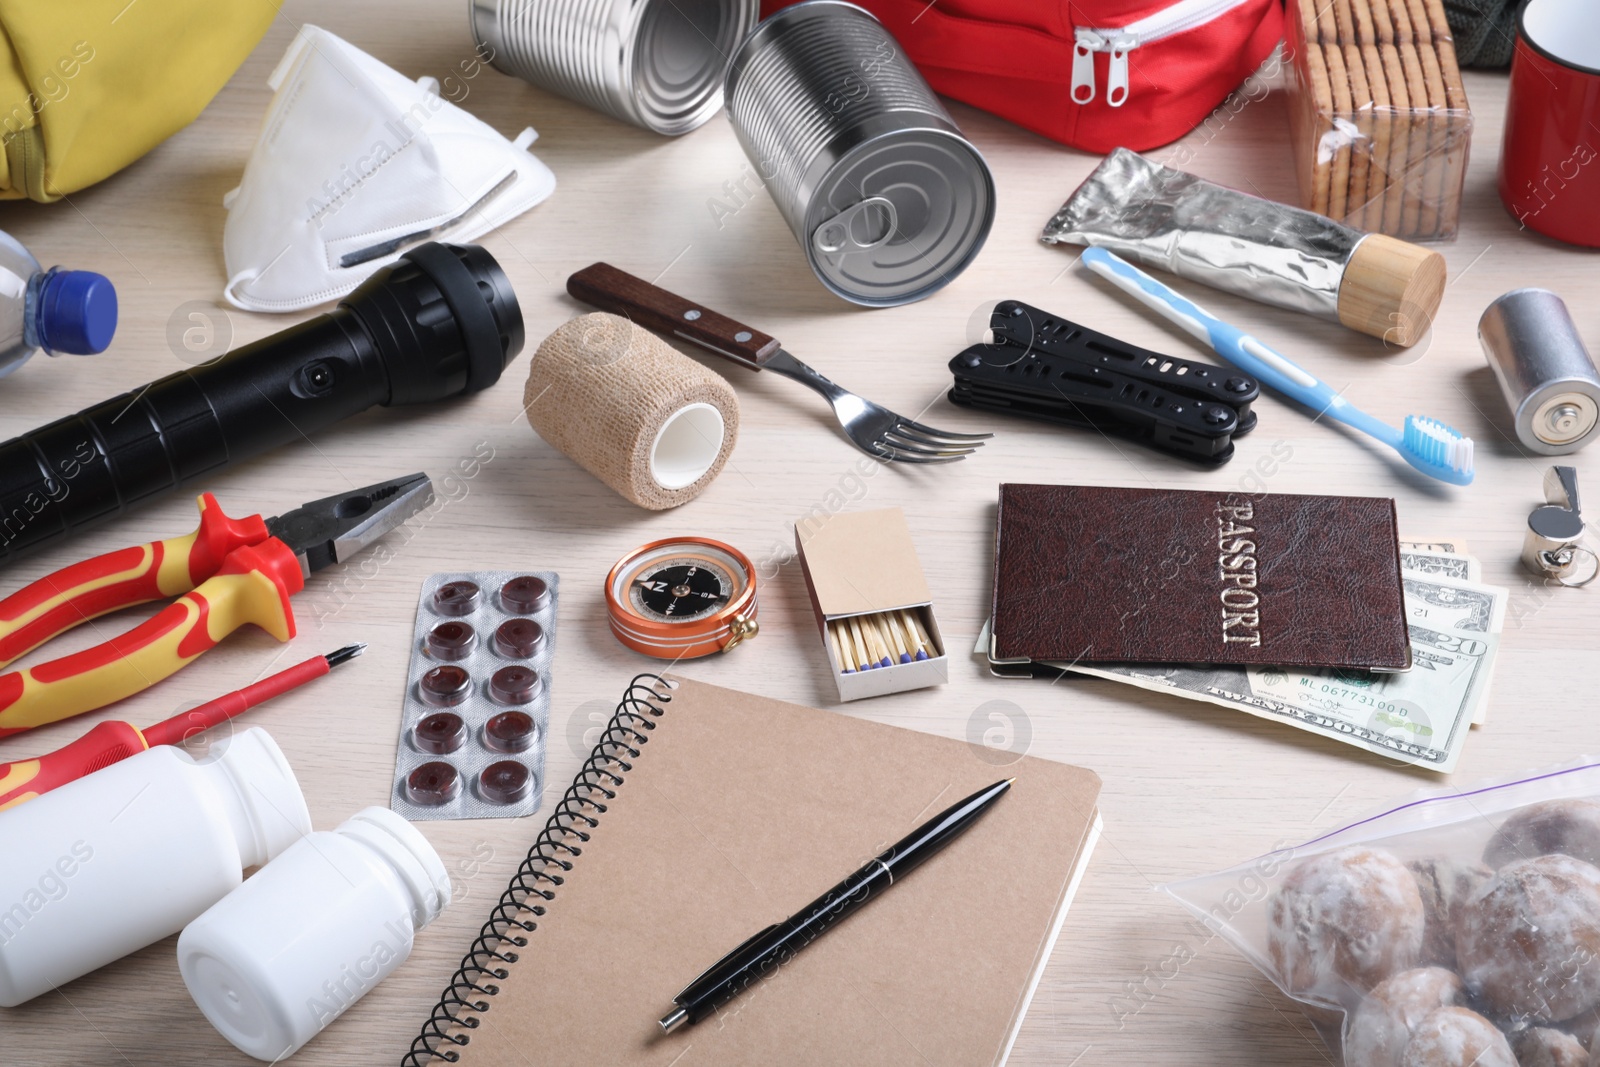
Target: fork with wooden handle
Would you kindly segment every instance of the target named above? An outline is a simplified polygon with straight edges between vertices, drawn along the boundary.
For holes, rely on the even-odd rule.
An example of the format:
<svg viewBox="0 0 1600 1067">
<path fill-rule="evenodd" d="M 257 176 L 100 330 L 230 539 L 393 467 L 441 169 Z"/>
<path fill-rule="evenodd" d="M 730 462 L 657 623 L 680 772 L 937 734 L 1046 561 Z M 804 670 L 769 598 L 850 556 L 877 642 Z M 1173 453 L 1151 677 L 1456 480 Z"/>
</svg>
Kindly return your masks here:
<svg viewBox="0 0 1600 1067">
<path fill-rule="evenodd" d="M 964 434 L 938 430 L 905 417 L 843 389 L 781 348 L 774 338 L 601 261 L 570 275 L 566 285 L 571 296 L 601 309 L 627 317 L 641 326 L 682 339 L 755 371 L 769 370 L 799 382 L 828 399 L 847 437 L 861 450 L 881 459 L 912 463 L 942 463 L 955 461 L 973 453 L 992 434 Z"/>
</svg>

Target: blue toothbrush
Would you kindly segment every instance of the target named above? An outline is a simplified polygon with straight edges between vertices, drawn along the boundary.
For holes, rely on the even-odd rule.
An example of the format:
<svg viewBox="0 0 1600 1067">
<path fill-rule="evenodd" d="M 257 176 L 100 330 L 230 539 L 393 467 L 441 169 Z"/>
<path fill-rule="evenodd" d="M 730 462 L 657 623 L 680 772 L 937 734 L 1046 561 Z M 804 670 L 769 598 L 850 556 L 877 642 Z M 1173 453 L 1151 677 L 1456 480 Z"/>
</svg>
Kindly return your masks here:
<svg viewBox="0 0 1600 1067">
<path fill-rule="evenodd" d="M 1103 248 L 1091 247 L 1081 255 L 1082 262 L 1089 268 L 1212 347 L 1223 358 L 1272 387 L 1318 412 L 1351 426 L 1394 448 L 1415 468 L 1432 477 L 1456 485 L 1470 484 L 1474 474 L 1473 441 L 1431 417 L 1407 416 L 1402 431 L 1358 409 L 1324 383 L 1250 335 L 1213 316 L 1162 283 Z"/>
</svg>

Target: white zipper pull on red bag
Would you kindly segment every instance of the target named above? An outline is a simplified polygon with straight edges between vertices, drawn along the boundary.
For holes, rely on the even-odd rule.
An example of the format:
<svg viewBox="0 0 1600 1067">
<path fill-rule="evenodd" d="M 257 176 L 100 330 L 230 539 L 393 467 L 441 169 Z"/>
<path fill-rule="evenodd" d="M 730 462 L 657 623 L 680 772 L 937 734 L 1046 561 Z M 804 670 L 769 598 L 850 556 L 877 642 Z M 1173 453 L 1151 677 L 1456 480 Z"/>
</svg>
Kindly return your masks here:
<svg viewBox="0 0 1600 1067">
<path fill-rule="evenodd" d="M 935 91 L 991 112 L 1058 142 L 1089 151 L 1108 152 L 1120 146 L 1142 151 L 1168 144 L 1194 129 L 1270 56 L 1283 39 L 1285 0 L 963 0 L 930 4 L 926 0 L 853 0 L 882 21 Z M 761 0 L 766 15 L 800 0 Z"/>
<path fill-rule="evenodd" d="M 1104 49 L 1106 42 L 1100 34 L 1090 28 L 1075 28 L 1075 42 L 1071 86 L 1071 97 L 1074 103 L 1083 105 L 1093 102 L 1096 93 L 1094 53 Z"/>
<path fill-rule="evenodd" d="M 1119 29 L 1076 27 L 1072 68 L 1071 99 L 1080 106 L 1093 102 L 1096 95 L 1094 52 L 1108 53 L 1108 77 L 1105 102 L 1114 109 L 1127 103 L 1131 89 L 1129 53 L 1142 46 L 1201 27 L 1231 12 L 1251 0 L 1180 0 L 1180 2 Z"/>
</svg>

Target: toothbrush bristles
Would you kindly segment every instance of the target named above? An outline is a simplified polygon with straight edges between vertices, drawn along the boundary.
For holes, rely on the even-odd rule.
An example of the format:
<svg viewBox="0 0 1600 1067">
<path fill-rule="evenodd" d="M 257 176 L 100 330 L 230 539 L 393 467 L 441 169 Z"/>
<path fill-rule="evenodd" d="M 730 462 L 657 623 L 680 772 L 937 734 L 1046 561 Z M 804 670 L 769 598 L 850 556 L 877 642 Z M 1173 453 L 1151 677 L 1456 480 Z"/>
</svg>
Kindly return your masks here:
<svg viewBox="0 0 1600 1067">
<path fill-rule="evenodd" d="M 1413 448 L 1427 461 L 1458 472 L 1467 473 L 1473 470 L 1473 441 L 1446 425 L 1434 419 L 1418 416 L 1410 416 L 1407 420 L 1408 439 Z"/>
</svg>

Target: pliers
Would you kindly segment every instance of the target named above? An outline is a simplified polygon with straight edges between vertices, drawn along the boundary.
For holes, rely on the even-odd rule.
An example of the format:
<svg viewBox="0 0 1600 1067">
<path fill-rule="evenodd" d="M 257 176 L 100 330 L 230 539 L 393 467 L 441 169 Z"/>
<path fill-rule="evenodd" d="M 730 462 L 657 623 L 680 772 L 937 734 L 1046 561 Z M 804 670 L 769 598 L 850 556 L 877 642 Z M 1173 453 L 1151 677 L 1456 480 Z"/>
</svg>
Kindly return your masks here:
<svg viewBox="0 0 1600 1067">
<path fill-rule="evenodd" d="M 200 522 L 194 533 L 116 551 L 63 568 L 0 600 L 0 669 L 70 628 L 113 610 L 174 596 L 179 598 L 144 623 L 101 644 L 27 669 L 0 674 L 0 737 L 103 707 L 140 691 L 173 674 L 245 623 L 253 623 L 285 642 L 297 632 L 289 600 L 311 572 L 345 560 L 432 504 L 435 495 L 427 475 L 417 473 L 311 502 L 277 517 L 228 518 L 210 492 L 199 496 Z"/>
</svg>

